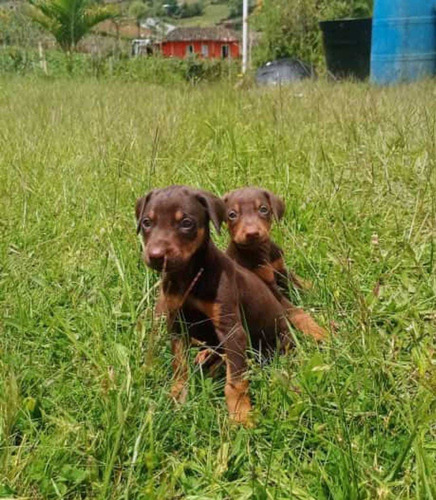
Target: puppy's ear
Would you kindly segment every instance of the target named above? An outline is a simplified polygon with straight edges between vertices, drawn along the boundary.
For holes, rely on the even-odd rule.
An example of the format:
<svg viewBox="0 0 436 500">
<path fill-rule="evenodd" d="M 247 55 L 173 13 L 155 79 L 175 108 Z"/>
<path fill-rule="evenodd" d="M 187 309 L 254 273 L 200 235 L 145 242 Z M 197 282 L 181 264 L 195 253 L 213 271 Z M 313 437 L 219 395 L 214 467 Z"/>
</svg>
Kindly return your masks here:
<svg viewBox="0 0 436 500">
<path fill-rule="evenodd" d="M 196 194 L 197 198 L 202 204 L 205 208 L 209 217 L 213 224 L 218 234 L 220 234 L 220 229 L 221 225 L 225 219 L 225 206 L 224 201 L 212 194 L 206 191 L 199 190 Z"/>
<path fill-rule="evenodd" d="M 229 202 L 231 192 L 229 192 L 224 195 L 223 194 L 222 200 L 227 207 L 228 200 Z"/>
<path fill-rule="evenodd" d="M 141 229 L 141 223 L 146 206 L 150 200 L 154 191 L 155 190 L 151 190 L 146 196 L 138 198 L 136 202 L 135 209 L 135 213 L 137 221 L 137 233 L 138 235 Z"/>
<path fill-rule="evenodd" d="M 279 220 L 283 217 L 285 210 L 285 205 L 282 199 L 281 199 L 270 191 L 264 190 L 264 193 L 268 199 L 274 216 L 277 220 Z"/>
</svg>

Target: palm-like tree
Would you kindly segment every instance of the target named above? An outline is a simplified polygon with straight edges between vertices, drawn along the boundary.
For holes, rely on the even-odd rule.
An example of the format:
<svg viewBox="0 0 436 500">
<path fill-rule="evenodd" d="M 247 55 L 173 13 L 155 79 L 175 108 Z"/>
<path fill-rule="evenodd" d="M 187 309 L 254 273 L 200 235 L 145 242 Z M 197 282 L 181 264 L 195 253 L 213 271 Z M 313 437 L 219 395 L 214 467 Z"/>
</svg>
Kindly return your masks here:
<svg viewBox="0 0 436 500">
<path fill-rule="evenodd" d="M 44 29 L 53 35 L 61 48 L 66 52 L 70 52 L 75 49 L 78 43 L 84 36 L 88 34 L 93 27 L 103 21 L 117 16 L 117 10 L 112 6 L 97 4 L 91 0 L 28 0 L 31 5 L 29 14 L 33 20 L 37 23 Z"/>
<path fill-rule="evenodd" d="M 130 4 L 129 11 L 129 15 L 134 18 L 137 28 L 137 38 L 141 38 L 141 20 L 148 16 L 149 10 L 148 6 L 140 0 L 135 0 Z"/>
</svg>

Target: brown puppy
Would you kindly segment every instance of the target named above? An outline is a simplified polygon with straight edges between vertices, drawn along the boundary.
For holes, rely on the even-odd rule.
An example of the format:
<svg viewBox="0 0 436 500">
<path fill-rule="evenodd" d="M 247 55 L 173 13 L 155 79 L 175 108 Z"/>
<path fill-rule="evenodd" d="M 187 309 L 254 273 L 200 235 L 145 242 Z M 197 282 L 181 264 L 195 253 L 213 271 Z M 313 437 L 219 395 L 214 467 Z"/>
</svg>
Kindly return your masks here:
<svg viewBox="0 0 436 500">
<path fill-rule="evenodd" d="M 275 195 L 267 190 L 249 187 L 235 190 L 226 194 L 223 198 L 227 211 L 227 222 L 230 234 L 231 240 L 226 253 L 243 267 L 250 270 L 260 277 L 270 288 L 275 295 L 289 311 L 288 318 L 296 328 L 318 340 L 322 340 L 326 335 L 326 331 L 321 327 L 306 313 L 302 309 L 294 307 L 289 301 L 288 281 L 290 281 L 299 288 L 307 288 L 307 284 L 294 273 L 286 270 L 283 255 L 283 250 L 270 239 L 270 232 L 273 219 L 282 219 L 285 208 L 284 202 Z"/>
<path fill-rule="evenodd" d="M 227 370 L 225 393 L 230 418 L 248 425 L 251 406 L 248 391 L 248 382 L 244 377 L 246 370 L 246 353 L 248 338 L 242 323 L 243 318 L 249 330 L 251 343 L 254 348 L 266 352 L 272 352 L 279 342 L 285 348 L 290 342 L 284 308 L 267 286 L 254 274 L 241 267 L 214 246 L 209 234 L 209 220 L 213 223 L 218 232 L 225 215 L 225 206 L 221 200 L 209 193 L 182 186 L 173 186 L 152 191 L 136 202 L 136 215 L 143 242 L 143 257 L 147 265 L 163 274 L 157 313 L 166 315 L 172 342 L 174 378 L 172 396 L 182 402 L 186 396 L 188 373 L 186 355 L 190 337 L 224 352 Z M 188 332 L 183 336 L 183 328 Z"/>
</svg>

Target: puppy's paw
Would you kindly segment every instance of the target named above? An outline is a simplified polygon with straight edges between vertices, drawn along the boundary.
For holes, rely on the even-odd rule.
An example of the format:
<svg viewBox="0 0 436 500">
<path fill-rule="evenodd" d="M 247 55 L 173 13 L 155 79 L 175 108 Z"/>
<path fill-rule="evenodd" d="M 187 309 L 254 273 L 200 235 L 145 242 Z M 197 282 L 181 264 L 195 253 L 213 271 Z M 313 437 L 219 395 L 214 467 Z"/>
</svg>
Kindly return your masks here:
<svg viewBox="0 0 436 500">
<path fill-rule="evenodd" d="M 250 412 L 238 412 L 234 414 L 231 414 L 229 418 L 231 423 L 237 425 L 241 425 L 246 428 L 252 428 L 256 427 L 254 421 Z"/>
<path fill-rule="evenodd" d="M 199 366 L 208 373 L 209 376 L 214 377 L 217 375 L 219 368 L 224 364 L 224 360 L 221 354 L 214 350 L 206 348 L 199 351 L 195 358 L 194 363 Z"/>
<path fill-rule="evenodd" d="M 254 425 L 251 416 L 252 408 L 248 391 L 248 381 L 243 381 L 238 383 L 227 383 L 225 387 L 225 393 L 227 405 L 231 422 L 241 424 L 247 427 L 253 427 Z"/>
<path fill-rule="evenodd" d="M 174 401 L 179 404 L 183 404 L 185 403 L 187 398 L 188 390 L 187 384 L 181 381 L 176 381 L 173 385 L 171 389 L 171 396 Z"/>
<path fill-rule="evenodd" d="M 312 336 L 317 342 L 321 342 L 326 340 L 328 336 L 328 332 L 325 329 L 314 322 L 308 334 Z"/>
<path fill-rule="evenodd" d="M 204 365 L 208 363 L 208 362 L 214 354 L 214 351 L 211 349 L 207 349 L 207 348 L 199 351 L 196 356 L 193 362 L 197 365 Z"/>
<path fill-rule="evenodd" d="M 303 333 L 310 336 L 318 342 L 324 341 L 328 336 L 328 332 L 322 327 L 307 313 L 303 309 L 294 307 L 288 310 L 288 318 L 292 325 L 298 329 Z"/>
</svg>

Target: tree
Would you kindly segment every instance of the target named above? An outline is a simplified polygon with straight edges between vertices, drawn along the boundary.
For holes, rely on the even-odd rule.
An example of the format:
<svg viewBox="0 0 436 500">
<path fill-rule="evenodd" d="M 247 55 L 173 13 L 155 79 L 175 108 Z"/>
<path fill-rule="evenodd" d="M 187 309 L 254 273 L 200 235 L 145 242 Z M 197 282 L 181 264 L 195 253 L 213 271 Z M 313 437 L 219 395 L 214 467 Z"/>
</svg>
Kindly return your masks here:
<svg viewBox="0 0 436 500">
<path fill-rule="evenodd" d="M 163 7 L 167 15 L 171 17 L 178 17 L 178 16 L 180 9 L 179 5 L 177 0 L 168 0 L 164 2 Z"/>
<path fill-rule="evenodd" d="M 137 29 L 137 38 L 141 38 L 141 20 L 145 18 L 149 13 L 149 7 L 144 3 L 140 0 L 135 0 L 130 4 L 129 11 L 129 15 L 134 18 L 136 23 Z"/>
<path fill-rule="evenodd" d="M 114 18 L 118 15 L 117 11 L 113 6 L 99 5 L 90 0 L 28 0 L 31 6 L 29 12 L 30 17 L 45 30 L 52 34 L 63 51 L 68 52 L 75 50 L 77 45 L 81 39 L 89 33 L 94 26 L 105 20 Z"/>
<path fill-rule="evenodd" d="M 0 8 L 0 45 L 8 45 L 24 47 L 36 47 L 41 37 L 41 32 L 38 26 L 32 22 L 26 14 L 25 9 L 22 5 L 18 5 L 15 9 L 10 9 Z"/>
<path fill-rule="evenodd" d="M 243 12 L 243 0 L 228 0 L 229 14 L 229 18 L 241 17 Z M 249 6 L 249 12 L 251 12 L 254 8 L 256 1 L 259 2 L 259 0 L 249 0 L 248 4 Z"/>
<path fill-rule="evenodd" d="M 316 56 L 321 53 L 319 49 L 321 40 L 318 26 L 319 0 L 264 0 L 262 7 L 256 12 L 254 19 L 256 26 L 262 33 L 261 40 L 254 53 L 254 59 L 257 64 L 262 64 L 270 60 L 285 57 L 297 57 L 309 62 L 316 62 Z"/>
<path fill-rule="evenodd" d="M 282 57 L 296 57 L 311 63 L 319 63 L 322 58 L 322 51 L 321 34 L 318 23 L 322 20 L 366 16 L 371 15 L 372 5 L 372 0 L 263 0 L 262 4 L 255 12 L 253 20 L 257 29 L 262 33 L 260 41 L 254 51 L 253 57 L 257 65 Z"/>
<path fill-rule="evenodd" d="M 320 4 L 320 13 L 323 20 L 343 18 L 368 17 L 372 16 L 373 0 L 323 0 Z"/>
<path fill-rule="evenodd" d="M 202 0 L 190 3 L 186 3 L 186 2 L 181 4 L 180 7 L 179 17 L 182 18 L 188 18 L 203 15 L 204 11 L 204 4 Z"/>
</svg>

